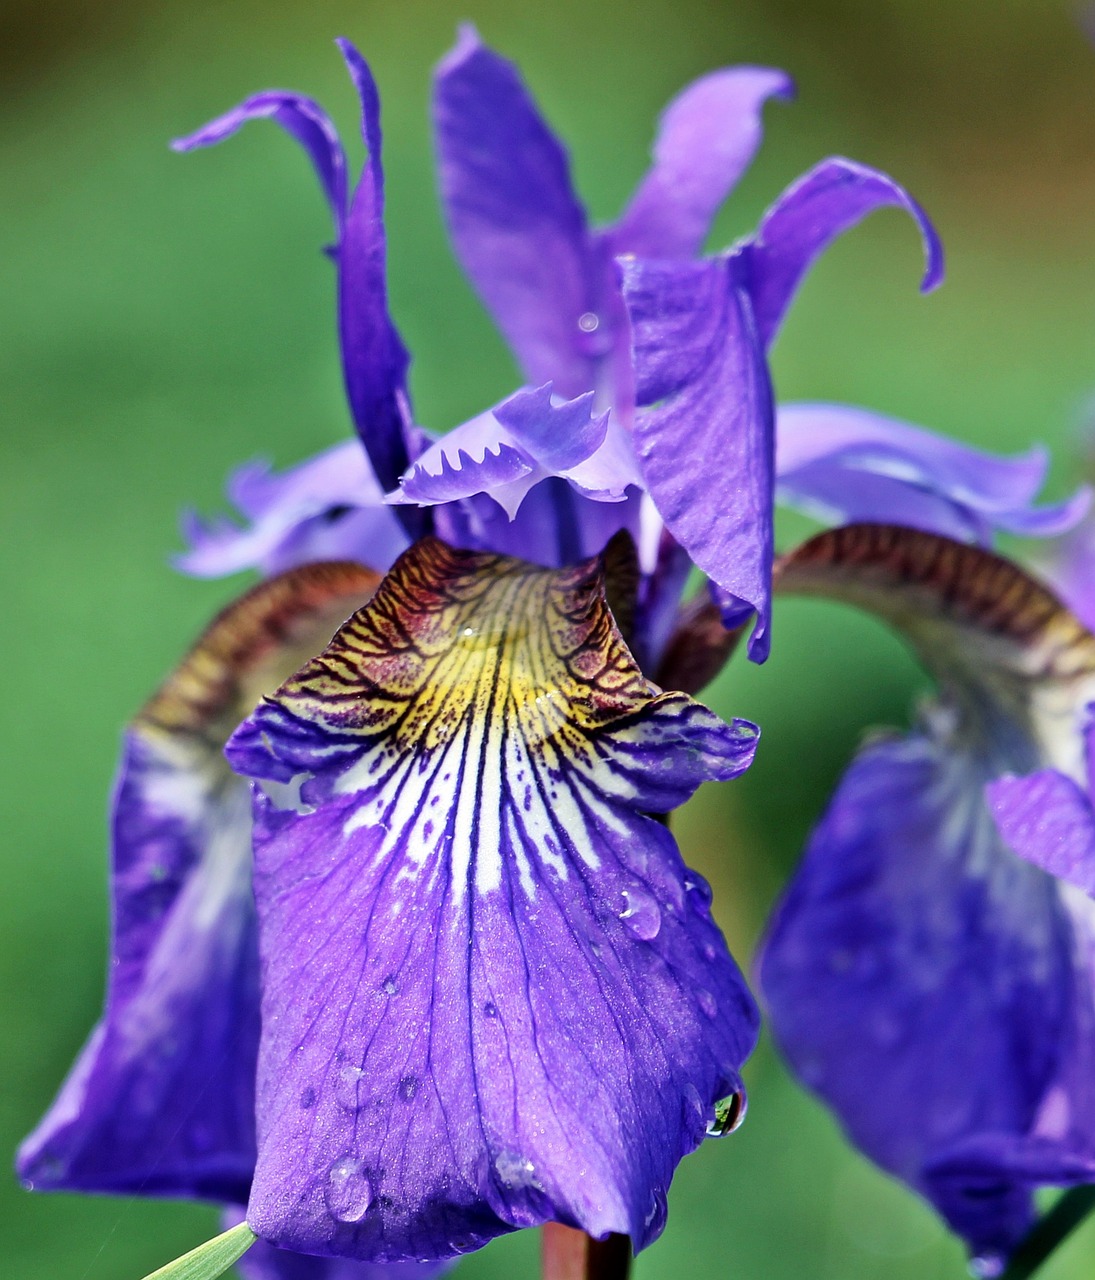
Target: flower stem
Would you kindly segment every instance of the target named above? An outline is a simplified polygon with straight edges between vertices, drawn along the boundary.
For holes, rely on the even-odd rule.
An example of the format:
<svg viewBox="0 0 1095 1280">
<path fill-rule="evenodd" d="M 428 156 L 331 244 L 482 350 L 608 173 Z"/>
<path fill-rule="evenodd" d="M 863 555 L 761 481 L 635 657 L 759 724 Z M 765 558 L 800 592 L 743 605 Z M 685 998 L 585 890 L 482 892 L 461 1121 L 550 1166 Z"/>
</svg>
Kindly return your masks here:
<svg viewBox="0 0 1095 1280">
<path fill-rule="evenodd" d="M 1035 1273 L 1061 1243 L 1095 1208 L 1095 1185 L 1085 1185 L 1072 1188 L 1063 1195 L 1054 1206 L 1032 1229 L 1016 1251 L 999 1280 L 1026 1280 Z"/>
<path fill-rule="evenodd" d="M 631 1259 L 630 1242 L 626 1235 L 613 1234 L 602 1240 L 595 1240 L 583 1232 L 557 1223 L 546 1223 L 542 1233 L 542 1280 L 627 1280 Z"/>
</svg>

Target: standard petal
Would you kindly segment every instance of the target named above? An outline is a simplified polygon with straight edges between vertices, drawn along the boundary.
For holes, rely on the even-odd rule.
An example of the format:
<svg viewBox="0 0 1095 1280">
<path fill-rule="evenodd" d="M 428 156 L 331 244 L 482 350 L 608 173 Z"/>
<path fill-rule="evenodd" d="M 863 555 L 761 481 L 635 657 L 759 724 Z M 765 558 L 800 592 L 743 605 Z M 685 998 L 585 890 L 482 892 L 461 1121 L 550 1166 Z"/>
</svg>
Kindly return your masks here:
<svg viewBox="0 0 1095 1280">
<path fill-rule="evenodd" d="M 645 485 L 671 534 L 719 587 L 746 602 L 759 616 L 748 646 L 751 659 L 762 662 L 768 654 L 773 536 L 773 409 L 767 366 L 756 337 L 749 297 L 739 280 L 740 259 L 732 254 L 701 263 L 629 262 L 624 271 L 625 300 L 631 318 L 636 385 L 635 441 Z"/>
<path fill-rule="evenodd" d="M 799 283 L 817 257 L 837 238 L 876 209 L 891 206 L 905 209 L 920 227 L 927 264 L 920 288 L 925 292 L 939 285 L 943 272 L 943 249 L 935 229 L 918 203 L 899 185 L 879 171 L 843 158 L 831 158 L 818 165 L 790 186 L 764 216 L 755 235 L 746 244 L 751 267 L 750 287 L 758 331 L 765 348 L 772 343 Z"/>
<path fill-rule="evenodd" d="M 267 464 L 259 462 L 240 468 L 230 480 L 229 495 L 250 524 L 242 528 L 229 520 L 204 521 L 193 515 L 186 516 L 183 530 L 191 549 L 176 558 L 177 567 L 200 578 L 220 576 L 248 569 L 258 569 L 267 576 L 314 560 L 353 559 L 383 573 L 407 546 L 407 535 L 386 503 L 358 440 L 350 440 L 282 473 L 273 473 Z"/>
<path fill-rule="evenodd" d="M 310 98 L 290 92 L 268 91 L 253 96 L 188 136 L 174 140 L 171 145 L 174 150 L 182 152 L 216 144 L 231 136 L 249 120 L 271 118 L 301 144 L 310 158 L 328 201 L 336 231 L 341 233 L 346 209 L 346 167 L 345 156 L 336 129 L 323 109 Z"/>
<path fill-rule="evenodd" d="M 343 38 L 338 44 L 359 97 L 367 159 L 353 196 L 338 250 L 338 315 L 343 367 L 348 399 L 359 435 L 383 491 L 393 489 L 408 465 L 411 423 L 406 384 L 409 356 L 389 313 L 386 271 L 386 242 L 384 226 L 384 184 L 379 95 L 369 67 L 351 43 Z M 416 531 L 422 520 L 410 509 L 402 517 Z"/>
<path fill-rule="evenodd" d="M 701 1140 L 720 1097 L 741 1089 L 737 1070 L 754 1043 L 756 1024 L 751 999 L 708 912 L 706 887 L 688 872 L 666 827 L 651 817 L 680 803 L 706 778 L 734 776 L 749 763 L 757 733 L 751 725 L 725 724 L 683 695 L 662 694 L 642 678 L 606 611 L 598 561 L 554 573 L 508 559 L 458 552 L 430 539 L 403 556 L 370 606 L 353 617 L 329 648 L 243 724 L 227 749 L 235 767 L 254 776 L 299 783 L 299 805 L 284 809 L 260 790 L 256 796 L 256 868 L 264 980 L 259 1082 L 260 1152 L 247 1220 L 265 1239 L 285 1247 L 380 1261 L 453 1256 L 513 1228 L 554 1220 L 647 1243 L 662 1229 L 668 1180 L 678 1160 Z"/>
<path fill-rule="evenodd" d="M 702 77 L 679 94 L 665 109 L 653 148 L 653 163 L 619 221 L 609 231 L 614 253 L 653 258 L 691 258 L 700 251 L 716 211 L 750 164 L 762 138 L 762 107 L 772 97 L 788 100 L 794 97 L 794 83 L 785 73 L 769 68 L 747 66 L 724 69 Z"/>
<path fill-rule="evenodd" d="M 323 643 L 341 619 L 371 593 L 377 578 L 355 565 L 311 567 L 262 585 L 222 614 L 136 720 L 126 737 L 112 820 L 114 923 L 106 1011 L 49 1112 L 19 1151 L 19 1176 L 36 1188 L 181 1195 L 240 1200 L 247 1196 L 254 1160 L 254 1077 L 258 1038 L 258 960 L 250 876 L 251 824 L 248 789 L 227 767 L 220 750 L 230 731 L 260 695 Z"/>
<path fill-rule="evenodd" d="M 1084 489 L 1062 503 L 1036 508 L 1032 502 L 1045 477 L 1049 459 L 1043 448 L 1010 458 L 965 446 L 928 430 L 851 406 L 823 404 L 781 405 L 777 412 L 776 449 L 777 499 L 834 523 L 876 520 L 904 524 L 964 540 L 990 542 L 996 531 L 1052 537 L 1074 526 L 1089 506 L 1090 493 Z"/>
<path fill-rule="evenodd" d="M 604 294 L 611 282 L 609 255 L 588 233 L 585 213 L 573 191 L 567 154 L 539 113 L 514 66 L 483 45 L 472 28 L 465 27 L 456 46 L 439 66 L 435 77 L 434 120 L 441 197 L 456 255 L 512 348 L 529 382 L 535 385 L 551 380 L 562 396 L 576 396 L 595 386 L 595 360 L 610 339 L 603 324 Z"/>
</svg>

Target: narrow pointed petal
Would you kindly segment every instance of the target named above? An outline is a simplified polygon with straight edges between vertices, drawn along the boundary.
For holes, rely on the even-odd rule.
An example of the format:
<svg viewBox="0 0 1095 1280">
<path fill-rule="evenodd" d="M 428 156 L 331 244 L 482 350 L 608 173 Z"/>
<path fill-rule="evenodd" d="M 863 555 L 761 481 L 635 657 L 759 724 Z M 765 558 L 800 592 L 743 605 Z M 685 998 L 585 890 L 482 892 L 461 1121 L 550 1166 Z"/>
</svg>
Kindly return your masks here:
<svg viewBox="0 0 1095 1280">
<path fill-rule="evenodd" d="M 653 164 L 618 223 L 608 231 L 615 253 L 654 258 L 691 258 L 700 252 L 715 213 L 751 163 L 762 139 L 762 107 L 772 97 L 788 100 L 794 97 L 794 84 L 786 74 L 770 68 L 745 66 L 720 70 L 695 81 L 669 104 L 662 116 L 653 149 Z"/>
<path fill-rule="evenodd" d="M 105 1012 L 53 1106 L 19 1151 L 18 1173 L 35 1188 L 183 1195 L 240 1200 L 247 1196 L 254 1160 L 254 1078 L 258 1039 L 258 959 L 250 878 L 251 818 L 247 787 L 229 771 L 220 750 L 233 727 L 258 698 L 318 647 L 348 613 L 369 594 L 377 579 L 355 565 L 314 567 L 264 584 L 223 613 L 127 731 L 112 817 L 114 923 L 110 977 Z"/>
<path fill-rule="evenodd" d="M 283 91 L 269 91 L 254 95 L 235 108 L 210 122 L 190 135 L 174 140 L 171 145 L 175 151 L 184 152 L 216 144 L 231 136 L 250 120 L 270 118 L 299 142 L 309 156 L 329 204 L 336 232 L 341 232 L 346 210 L 346 161 L 338 134 L 329 117 L 317 103 L 305 96 Z"/>
<path fill-rule="evenodd" d="M 595 356 L 600 353 L 606 334 L 596 322 L 602 310 L 602 293 L 610 282 L 609 257 L 589 236 L 585 212 L 574 193 L 567 154 L 541 116 L 513 65 L 482 44 L 473 29 L 464 27 L 457 44 L 436 70 L 433 112 L 441 197 L 455 253 L 516 355 L 529 383 L 536 385 L 551 380 L 560 394 L 574 397 L 595 385 Z"/>
<path fill-rule="evenodd" d="M 355 425 L 383 491 L 393 489 L 409 463 L 408 442 L 411 424 L 406 385 L 409 356 L 389 313 L 386 271 L 386 242 L 384 226 L 384 183 L 379 95 L 368 65 L 348 40 L 337 41 L 360 100 L 363 136 L 368 156 L 351 202 L 343 236 L 338 247 L 338 311 L 344 378 Z M 413 530 L 422 523 L 412 510 L 403 516 Z"/>
<path fill-rule="evenodd" d="M 834 158 L 824 161 L 789 187 L 766 214 L 753 238 L 748 242 L 752 274 L 751 288 L 758 331 L 765 348 L 771 345 L 797 288 L 816 258 L 836 239 L 876 209 L 891 206 L 906 210 L 918 225 L 923 240 L 926 265 L 920 288 L 926 292 L 941 283 L 943 272 L 943 251 L 940 239 L 923 209 L 903 188 L 881 172 L 846 159 Z"/>
<path fill-rule="evenodd" d="M 776 451 L 777 499 L 836 524 L 875 520 L 915 527 L 966 541 L 990 542 L 997 531 L 1037 536 L 1055 536 L 1074 526 L 1090 504 L 1090 493 L 1085 488 L 1064 502 L 1036 508 L 1032 502 L 1045 478 L 1049 458 L 1043 448 L 1010 458 L 965 446 L 930 431 L 852 406 L 821 404 L 781 405 L 777 412 Z"/>
<path fill-rule="evenodd" d="M 1095 639 L 1039 584 L 1001 557 L 936 536 L 893 527 L 861 525 L 820 535 L 795 552 L 779 569 L 780 588 L 855 602 L 894 623 L 939 680 L 941 693 L 912 734 L 869 742 L 842 781 L 770 926 L 760 976 L 777 1038 L 803 1082 L 825 1099 L 866 1154 L 926 1195 L 977 1255 L 1000 1268 L 1032 1222 L 1034 1188 L 1089 1181 L 1095 1169 L 1095 1024 L 1094 905 L 1012 853 L 999 833 L 985 800 L 985 788 L 996 776 L 1050 763 L 1070 773 L 1081 767 L 1080 719 L 1095 687 Z"/>
<path fill-rule="evenodd" d="M 625 266 L 624 291 L 632 326 L 637 410 L 634 432 L 640 468 L 647 488 L 670 533 L 718 586 L 748 604 L 759 619 L 749 642 L 749 657 L 762 662 L 768 654 L 771 599 L 773 471 L 773 405 L 767 367 L 757 338 L 749 296 L 739 281 L 740 259 L 732 255 L 697 263 L 631 262 Z"/>
<path fill-rule="evenodd" d="M 247 1219 L 266 1240 L 284 1247 L 379 1261 L 453 1256 L 513 1228 L 554 1220 L 648 1244 L 664 1224 L 666 1186 L 677 1161 L 701 1140 L 718 1098 L 741 1089 L 737 1070 L 755 1042 L 756 1020 L 750 997 L 710 917 L 704 885 L 687 871 L 667 827 L 647 815 L 675 808 L 705 779 L 732 777 L 748 765 L 757 731 L 740 721 L 729 727 L 683 695 L 662 693 L 643 679 L 612 624 L 598 561 L 553 573 L 510 559 L 459 552 L 428 539 L 402 557 L 370 606 L 354 616 L 330 646 L 239 728 L 227 751 L 241 773 L 299 784 L 299 805 L 284 809 L 260 788 L 256 795 L 256 877 L 265 983 L 259 1078 L 260 1151 Z"/>
<path fill-rule="evenodd" d="M 388 506 L 358 440 L 354 438 L 286 471 L 274 474 L 266 463 L 251 463 L 235 472 L 229 484 L 230 497 L 249 523 L 243 527 L 224 519 L 208 522 L 189 514 L 183 526 L 190 549 L 175 560 L 179 569 L 199 577 L 214 577 L 254 568 L 269 576 L 307 562 L 336 559 L 356 560 L 380 572 L 386 571 L 408 544 L 407 535 Z"/>
</svg>

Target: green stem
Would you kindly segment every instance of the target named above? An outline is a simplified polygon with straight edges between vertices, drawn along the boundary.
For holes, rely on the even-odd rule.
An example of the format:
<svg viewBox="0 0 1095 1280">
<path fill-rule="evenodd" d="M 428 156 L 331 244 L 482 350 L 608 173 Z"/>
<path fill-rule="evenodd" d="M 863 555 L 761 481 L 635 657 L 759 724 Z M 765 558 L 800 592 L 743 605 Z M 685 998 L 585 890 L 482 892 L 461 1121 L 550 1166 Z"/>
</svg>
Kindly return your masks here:
<svg viewBox="0 0 1095 1280">
<path fill-rule="evenodd" d="M 1064 1240 L 1095 1208 L 1095 1185 L 1085 1185 L 1072 1188 L 1063 1195 L 1054 1206 L 1032 1229 L 1016 1251 L 1000 1280 L 1024 1280 L 1033 1275 Z"/>
<path fill-rule="evenodd" d="M 147 1276 L 144 1280 L 216 1280 L 236 1262 L 255 1243 L 256 1237 L 245 1221 L 214 1238 Z"/>
</svg>

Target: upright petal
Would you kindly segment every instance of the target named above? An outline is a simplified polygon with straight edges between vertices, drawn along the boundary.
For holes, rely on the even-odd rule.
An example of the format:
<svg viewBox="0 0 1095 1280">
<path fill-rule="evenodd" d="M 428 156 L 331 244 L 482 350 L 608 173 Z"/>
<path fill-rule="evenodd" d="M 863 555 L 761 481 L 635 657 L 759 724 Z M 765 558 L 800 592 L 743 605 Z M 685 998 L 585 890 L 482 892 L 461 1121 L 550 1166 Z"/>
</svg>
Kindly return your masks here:
<svg viewBox="0 0 1095 1280">
<path fill-rule="evenodd" d="M 114 919 L 110 975 L 105 1012 L 54 1104 L 19 1153 L 19 1175 L 35 1188 L 246 1198 L 254 1163 L 254 1080 L 258 1038 L 258 960 L 250 879 L 251 821 L 247 787 L 229 771 L 220 750 L 232 729 L 257 698 L 320 646 L 342 618 L 369 594 L 377 579 L 355 565 L 315 566 L 261 585 L 220 616 L 127 731 L 112 817 Z"/>
<path fill-rule="evenodd" d="M 338 247 L 338 312 L 343 365 L 347 394 L 356 427 L 383 491 L 394 488 L 409 462 L 408 442 L 411 424 L 406 384 L 409 356 L 389 313 L 386 272 L 386 245 L 384 225 L 384 184 L 379 96 L 369 66 L 348 40 L 337 41 L 360 99 L 363 137 L 368 155 L 351 203 L 343 235 Z M 413 532 L 421 527 L 421 518 L 411 509 L 401 515 Z"/>
<path fill-rule="evenodd" d="M 330 646 L 240 727 L 227 750 L 241 772 L 299 786 L 299 802 L 286 809 L 261 789 L 256 794 L 256 878 L 263 963 L 263 1034 L 259 1071 L 259 1156 L 247 1220 L 262 1237 L 282 1247 L 379 1261 L 453 1256 L 513 1228 L 557 1219 L 597 1235 L 627 1232 L 640 1247 L 662 1230 L 667 1183 L 677 1162 L 717 1123 L 716 1101 L 740 1089 L 738 1069 L 754 1043 L 757 1022 L 750 997 L 709 914 L 704 885 L 689 874 L 666 827 L 650 816 L 680 804 L 704 779 L 732 777 L 748 765 L 757 731 L 740 721 L 729 727 L 682 694 L 661 694 L 639 674 L 606 609 L 599 561 L 554 573 L 426 540 L 400 559 L 371 605 L 354 616 Z"/>
<path fill-rule="evenodd" d="M 765 215 L 755 235 L 747 243 L 751 269 L 751 291 L 758 331 L 765 347 L 771 345 L 796 290 L 812 263 L 833 241 L 876 209 L 892 206 L 907 210 L 920 228 L 927 262 L 921 286 L 925 292 L 940 284 L 943 272 L 943 248 L 936 231 L 920 205 L 899 185 L 879 171 L 842 158 L 830 158 L 818 165 L 787 189 Z"/>
<path fill-rule="evenodd" d="M 231 136 L 250 120 L 266 118 L 272 119 L 301 144 L 311 161 L 329 204 L 336 232 L 341 234 L 346 208 L 346 167 L 345 156 L 336 129 L 323 109 L 311 99 L 302 95 L 283 91 L 268 91 L 255 95 L 193 133 L 172 142 L 172 149 L 182 152 L 216 144 Z"/>
<path fill-rule="evenodd" d="M 585 212 L 573 191 L 567 154 L 541 116 L 513 65 L 483 45 L 472 27 L 463 28 L 456 46 L 440 65 L 435 78 L 434 122 L 441 196 L 456 255 L 508 341 L 530 384 L 554 381 L 558 393 L 571 398 L 595 386 L 595 362 L 607 336 L 601 327 L 602 295 L 610 280 L 608 255 L 589 236 Z"/>
<path fill-rule="evenodd" d="M 670 533 L 719 587 L 746 602 L 759 616 L 749 643 L 749 657 L 762 662 L 768 654 L 773 532 L 773 408 L 767 365 L 757 337 L 749 295 L 740 280 L 741 258 L 731 254 L 701 263 L 629 262 L 625 268 L 624 291 L 632 326 L 637 408 L 634 432 L 640 468 L 648 490 Z"/>
<path fill-rule="evenodd" d="M 788 100 L 794 96 L 794 84 L 786 74 L 770 68 L 746 66 L 723 69 L 700 78 L 676 97 L 664 111 L 653 148 L 653 163 L 623 215 L 609 231 L 614 253 L 640 257 L 689 259 L 700 252 L 716 211 L 750 164 L 762 138 L 762 107 L 772 97 Z"/>
<path fill-rule="evenodd" d="M 776 449 L 777 499 L 835 524 L 876 521 L 903 524 L 963 540 L 990 544 L 998 530 L 1031 536 L 1054 536 L 1074 526 L 1090 505 L 1090 492 L 1083 488 L 1066 501 L 1041 508 L 1032 503 L 1044 480 L 1049 463 L 1044 448 L 1013 457 L 1004 457 L 963 445 L 930 431 L 856 407 L 825 404 L 781 405 L 777 412 Z"/>
<path fill-rule="evenodd" d="M 862 1150 L 929 1198 L 987 1267 L 1000 1266 L 1031 1225 L 1033 1188 L 1095 1178 L 1095 1110 L 1089 1081 L 1095 1054 L 1095 970 L 1091 965 L 1090 921 L 1079 917 L 1059 882 L 1014 856 L 999 835 L 984 800 L 984 785 L 1005 770 L 1026 770 L 1041 759 L 1075 767 L 1077 712 L 1095 684 L 1095 640 L 1037 583 L 999 557 L 939 537 L 881 526 L 859 526 L 819 536 L 794 554 L 783 570 L 788 588 L 856 602 L 896 623 L 940 681 L 941 695 L 912 734 L 869 742 L 845 775 L 769 928 L 759 972 L 777 1038 L 802 1081 L 828 1101 Z"/>
</svg>

